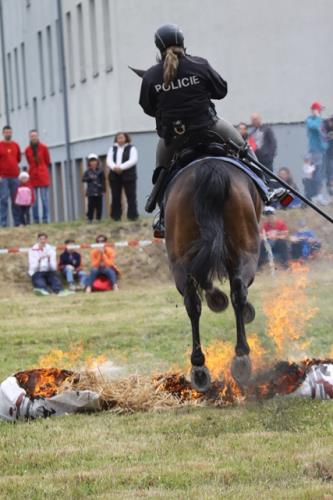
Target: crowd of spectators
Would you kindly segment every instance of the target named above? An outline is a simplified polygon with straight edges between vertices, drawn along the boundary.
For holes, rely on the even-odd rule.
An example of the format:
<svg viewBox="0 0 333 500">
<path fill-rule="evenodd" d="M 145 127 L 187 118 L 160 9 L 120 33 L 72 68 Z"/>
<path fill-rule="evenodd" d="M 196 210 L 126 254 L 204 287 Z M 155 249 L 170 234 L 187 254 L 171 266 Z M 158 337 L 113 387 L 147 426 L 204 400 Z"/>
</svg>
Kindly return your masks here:
<svg viewBox="0 0 333 500">
<path fill-rule="evenodd" d="M 37 235 L 37 241 L 29 251 L 29 264 L 28 273 L 31 278 L 34 294 L 42 296 L 46 296 L 52 293 L 61 296 L 65 296 L 70 295 L 78 291 L 84 291 L 89 294 L 94 290 L 109 290 L 118 291 L 118 280 L 120 273 L 115 262 L 115 250 L 108 244 L 106 235 L 101 234 L 97 236 L 96 242 L 99 246 L 91 251 L 90 258 L 90 267 L 89 271 L 84 271 L 83 261 L 80 252 L 75 249 L 75 240 L 69 238 L 65 242 L 65 248 L 57 262 L 56 248 L 48 243 L 48 235 L 43 232 Z M 67 290 L 63 287 L 67 284 Z"/>
<path fill-rule="evenodd" d="M 30 224 L 31 220 L 30 213 L 32 208 L 33 223 L 49 223 L 49 204 L 50 168 L 51 160 L 48 147 L 40 141 L 38 131 L 33 129 L 29 133 L 29 144 L 24 150 L 27 166 L 19 167 L 22 159 L 21 148 L 12 138 L 13 132 L 11 126 L 7 125 L 2 128 L 3 139 L 0 143 L 0 223 L 2 227 L 8 227 L 8 207 L 10 201 L 14 226 L 24 226 Z M 136 148 L 132 145 L 130 135 L 124 132 L 115 135 L 114 145 L 108 150 L 106 165 L 109 171 L 109 181 L 112 197 L 110 215 L 114 220 L 119 221 L 122 215 L 122 192 L 124 191 L 127 201 L 127 216 L 129 220 L 135 220 L 139 217 L 137 202 L 137 171 L 138 153 Z M 87 169 L 83 175 L 82 181 L 86 183 L 87 209 L 86 217 L 89 223 L 101 220 L 103 209 L 103 196 L 106 191 L 105 171 L 97 154 L 89 153 L 87 160 Z"/>
</svg>

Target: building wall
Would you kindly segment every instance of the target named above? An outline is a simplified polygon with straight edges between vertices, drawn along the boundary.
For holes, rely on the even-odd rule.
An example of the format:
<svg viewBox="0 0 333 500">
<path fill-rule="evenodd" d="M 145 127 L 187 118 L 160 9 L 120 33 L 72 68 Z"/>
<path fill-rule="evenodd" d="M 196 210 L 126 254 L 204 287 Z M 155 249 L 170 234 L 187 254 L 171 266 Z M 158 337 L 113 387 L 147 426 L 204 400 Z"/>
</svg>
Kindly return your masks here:
<svg viewBox="0 0 333 500">
<path fill-rule="evenodd" d="M 214 67 L 219 70 L 230 86 L 228 96 L 216 105 L 218 112 L 234 124 L 242 120 L 248 121 L 251 112 L 259 111 L 266 121 L 273 124 L 278 137 L 279 151 L 275 166 L 289 166 L 297 177 L 302 155 L 306 150 L 306 138 L 302 124 L 312 100 L 321 100 L 329 108 L 332 100 L 333 74 L 329 65 L 333 55 L 333 46 L 330 42 L 333 2 L 329 0 L 282 0 L 275 2 L 264 0 L 208 0 L 204 3 L 200 0 L 87 0 L 63 0 L 63 17 L 69 104 L 72 169 L 76 188 L 74 193 L 68 193 L 68 173 L 65 169 L 63 98 L 60 75 L 57 30 L 57 0 L 2 0 L 4 19 L 7 73 L 9 52 L 11 58 L 12 74 L 10 85 L 13 98 L 10 115 L 15 137 L 23 149 L 27 144 L 29 128 L 38 127 L 42 140 L 50 146 L 53 160 L 53 215 L 56 220 L 70 217 L 68 209 L 74 196 L 75 217 L 81 217 L 84 210 L 80 177 L 88 152 L 105 155 L 112 142 L 115 131 L 124 130 L 131 132 L 140 154 L 139 171 L 139 205 L 142 213 L 145 196 L 149 192 L 156 140 L 153 119 L 144 115 L 138 104 L 140 80 L 128 69 L 128 65 L 145 69 L 154 63 L 157 52 L 153 43 L 153 34 L 157 26 L 166 22 L 175 22 L 182 25 L 189 53 L 207 56 Z M 4 88 L 0 88 L 0 126 L 6 123 L 4 109 Z M 22 45 L 24 42 L 26 67 L 26 93 L 24 89 Z M 50 38 L 52 47 L 52 58 L 49 51 Z M 18 78 L 14 59 L 18 61 Z M 41 60 L 40 43 L 42 48 L 42 65 Z M 71 26 L 68 30 L 69 15 Z"/>
</svg>

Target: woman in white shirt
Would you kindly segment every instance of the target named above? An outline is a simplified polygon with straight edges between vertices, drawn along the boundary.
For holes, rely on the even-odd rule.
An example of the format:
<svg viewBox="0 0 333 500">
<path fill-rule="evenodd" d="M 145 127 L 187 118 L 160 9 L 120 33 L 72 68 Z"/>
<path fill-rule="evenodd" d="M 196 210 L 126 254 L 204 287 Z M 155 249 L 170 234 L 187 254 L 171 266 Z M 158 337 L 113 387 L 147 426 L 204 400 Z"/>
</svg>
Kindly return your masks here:
<svg viewBox="0 0 333 500">
<path fill-rule="evenodd" d="M 131 139 L 129 134 L 122 132 L 116 133 L 114 145 L 109 149 L 107 157 L 107 164 L 110 169 L 109 180 L 112 195 L 111 210 L 111 216 L 113 220 L 120 220 L 122 215 L 121 199 L 122 189 L 124 189 L 126 195 L 128 208 L 126 217 L 130 220 L 136 220 L 138 216 L 136 188 L 137 176 L 136 166 L 138 159 L 137 149 L 131 143 Z"/>
</svg>

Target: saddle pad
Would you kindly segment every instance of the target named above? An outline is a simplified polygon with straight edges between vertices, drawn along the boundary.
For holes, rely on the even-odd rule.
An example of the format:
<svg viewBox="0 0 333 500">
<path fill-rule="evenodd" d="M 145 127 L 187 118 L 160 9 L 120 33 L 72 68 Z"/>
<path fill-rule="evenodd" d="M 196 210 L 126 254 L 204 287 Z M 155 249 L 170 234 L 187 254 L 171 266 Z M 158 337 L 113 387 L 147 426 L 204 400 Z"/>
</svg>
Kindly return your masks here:
<svg viewBox="0 0 333 500">
<path fill-rule="evenodd" d="M 266 198 L 268 197 L 268 188 L 262 179 L 258 176 L 245 164 L 241 162 L 241 160 L 235 158 L 223 156 L 205 156 L 196 159 L 185 166 L 181 168 L 175 167 L 171 173 L 171 175 L 168 181 L 168 187 L 178 176 L 182 172 L 196 163 L 200 161 L 213 159 L 216 160 L 221 160 L 232 165 L 241 170 L 251 178 L 262 195 Z"/>
</svg>

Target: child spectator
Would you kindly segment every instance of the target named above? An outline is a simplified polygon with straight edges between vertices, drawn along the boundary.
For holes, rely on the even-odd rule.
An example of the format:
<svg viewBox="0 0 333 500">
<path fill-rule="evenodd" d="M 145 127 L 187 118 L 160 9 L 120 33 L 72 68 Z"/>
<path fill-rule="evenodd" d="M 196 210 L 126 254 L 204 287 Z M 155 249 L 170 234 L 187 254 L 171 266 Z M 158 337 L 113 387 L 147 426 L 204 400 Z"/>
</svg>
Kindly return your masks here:
<svg viewBox="0 0 333 500">
<path fill-rule="evenodd" d="M 291 235 L 290 239 L 291 243 L 291 258 L 295 260 L 301 259 L 306 260 L 311 257 L 318 253 L 321 247 L 321 243 L 316 237 L 315 232 L 307 227 L 306 221 L 299 221 L 298 225 L 299 227 L 297 231 Z"/>
<path fill-rule="evenodd" d="M 97 155 L 93 153 L 88 155 L 88 169 L 84 173 L 82 180 L 83 182 L 87 183 L 87 189 L 86 193 L 88 200 L 88 210 L 87 214 L 89 223 L 93 223 L 92 222 L 94 218 L 94 214 L 96 211 L 96 220 L 101 221 L 103 202 L 103 195 L 105 192 L 105 177 L 103 169 L 99 165 L 99 160 Z"/>
<path fill-rule="evenodd" d="M 49 288 L 56 294 L 65 296 L 72 293 L 63 289 L 60 278 L 56 270 L 57 269 L 56 256 L 56 252 L 55 248 L 47 243 L 48 237 L 46 233 L 39 233 L 37 237 L 37 242 L 29 251 L 29 274 L 31 277 L 35 295 L 49 295 Z"/>
<path fill-rule="evenodd" d="M 304 158 L 303 169 L 302 167 L 303 173 L 303 178 L 304 192 L 307 199 L 312 200 L 312 197 L 316 195 L 317 190 L 317 186 L 316 182 L 314 178 L 314 173 L 316 168 L 311 159 L 311 155 L 305 155 Z"/>
<path fill-rule="evenodd" d="M 82 269 L 82 261 L 81 254 L 70 247 L 75 244 L 75 241 L 71 239 L 67 239 L 65 242 L 66 248 L 64 252 L 60 256 L 59 268 L 62 273 L 65 277 L 68 285 L 69 290 L 76 291 L 77 289 L 75 285 L 75 279 L 79 279 L 79 290 L 83 290 L 85 288 L 86 280 L 86 273 Z"/>
<path fill-rule="evenodd" d="M 30 183 L 30 176 L 26 171 L 22 171 L 18 177 L 19 181 L 19 186 L 16 193 L 15 198 L 15 203 L 19 212 L 20 224 L 24 226 L 30 224 L 30 209 L 34 204 L 34 191 Z"/>
<path fill-rule="evenodd" d="M 94 249 L 91 253 L 91 270 L 90 275 L 87 280 L 86 292 L 89 293 L 92 291 L 92 287 L 95 280 L 98 276 L 105 276 L 110 282 L 114 291 L 118 291 L 117 276 L 119 272 L 115 264 L 115 252 L 113 248 L 109 245 L 107 245 L 107 237 L 104 235 L 99 235 L 96 239 L 96 243 L 103 244 L 103 247 Z"/>
<path fill-rule="evenodd" d="M 274 208 L 270 206 L 265 208 L 264 213 L 266 220 L 263 225 L 263 231 L 264 231 L 268 242 L 271 248 L 275 260 L 281 264 L 284 269 L 288 267 L 289 250 L 288 245 L 288 234 L 289 232 L 287 224 L 283 220 L 276 217 Z M 259 262 L 258 266 L 260 267 L 268 261 L 267 251 L 263 241 L 261 242 Z"/>
</svg>

